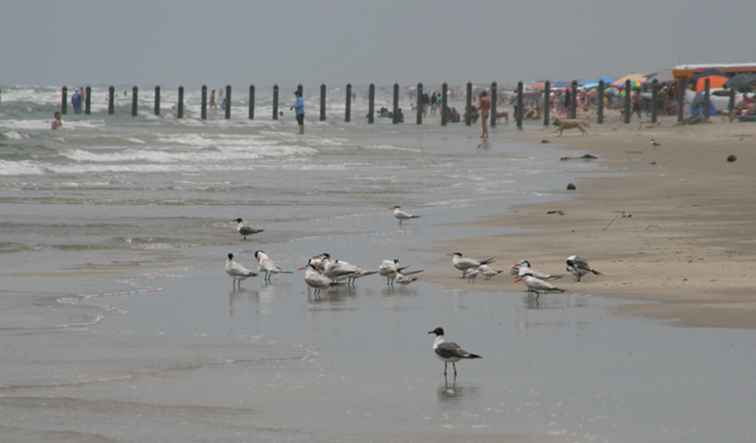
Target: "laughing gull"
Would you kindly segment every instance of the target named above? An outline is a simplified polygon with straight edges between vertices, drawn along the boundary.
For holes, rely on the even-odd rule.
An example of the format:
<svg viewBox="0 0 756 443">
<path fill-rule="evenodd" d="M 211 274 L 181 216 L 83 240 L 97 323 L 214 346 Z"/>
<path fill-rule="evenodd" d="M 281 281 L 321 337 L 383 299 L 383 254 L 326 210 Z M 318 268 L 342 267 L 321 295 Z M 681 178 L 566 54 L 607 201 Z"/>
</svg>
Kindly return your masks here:
<svg viewBox="0 0 756 443">
<path fill-rule="evenodd" d="M 533 276 L 542 280 L 554 280 L 562 278 L 562 275 L 558 274 L 549 274 L 537 271 L 532 266 L 531 262 L 527 259 L 523 259 L 518 263 L 512 266 L 511 271 L 511 275 L 516 276 L 521 275 L 521 269 L 528 269 Z"/>
<path fill-rule="evenodd" d="M 435 334 L 436 336 L 433 343 L 433 349 L 438 358 L 444 361 L 444 375 L 447 376 L 447 367 L 450 362 L 452 364 L 454 373 L 454 379 L 456 380 L 457 375 L 456 362 L 462 359 L 477 359 L 482 358 L 481 356 L 467 352 L 457 344 L 452 342 L 446 342 L 444 336 L 444 328 L 438 327 L 433 330 L 428 332 L 428 334 Z"/>
<path fill-rule="evenodd" d="M 540 297 L 540 292 L 557 292 L 562 293 L 566 291 L 534 276 L 528 268 L 520 268 L 520 275 L 513 281 L 516 283 L 523 281 L 528 288 L 528 292 L 532 292 L 536 294 L 536 300 Z"/>
<path fill-rule="evenodd" d="M 590 267 L 586 259 L 575 255 L 571 255 L 566 260 L 566 270 L 574 275 L 575 275 L 577 282 L 581 281 L 581 279 L 585 274 L 592 273 L 595 275 L 601 275 L 600 272 Z"/>
<path fill-rule="evenodd" d="M 264 281 L 270 283 L 272 274 L 287 273 L 288 275 L 292 271 L 285 271 L 266 254 L 261 250 L 257 250 L 259 251 L 255 251 L 254 256 L 257 261 L 258 265 L 258 272 L 265 272 Z"/>
<path fill-rule="evenodd" d="M 418 215 L 412 214 L 402 210 L 400 206 L 397 205 L 392 208 L 393 210 L 393 216 L 398 220 L 400 224 L 405 220 L 415 219 L 421 217 Z"/>
<path fill-rule="evenodd" d="M 234 260 L 234 256 L 232 253 L 228 253 L 226 262 L 225 267 L 225 272 L 232 278 L 233 282 L 235 288 L 240 287 L 241 281 L 251 277 L 258 276 L 255 272 L 249 270 Z"/>
<path fill-rule="evenodd" d="M 456 269 L 463 272 L 463 276 L 465 271 L 471 268 L 477 268 L 482 265 L 486 265 L 494 262 L 496 257 L 491 257 L 481 260 L 476 260 L 468 257 L 464 257 L 461 252 L 455 252 L 451 254 L 452 256 L 452 264 L 454 267 Z"/>
<path fill-rule="evenodd" d="M 233 221 L 237 222 L 237 232 L 242 236 L 243 240 L 246 240 L 248 236 L 263 232 L 265 229 L 256 229 L 244 224 L 242 218 L 238 218 Z"/>
</svg>

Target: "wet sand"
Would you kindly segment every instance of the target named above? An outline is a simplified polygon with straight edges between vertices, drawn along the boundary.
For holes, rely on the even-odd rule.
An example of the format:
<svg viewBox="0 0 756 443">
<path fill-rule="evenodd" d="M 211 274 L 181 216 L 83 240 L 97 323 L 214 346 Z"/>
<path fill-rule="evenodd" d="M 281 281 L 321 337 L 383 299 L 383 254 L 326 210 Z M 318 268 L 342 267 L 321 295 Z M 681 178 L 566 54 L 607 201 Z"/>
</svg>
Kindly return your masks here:
<svg viewBox="0 0 756 443">
<path fill-rule="evenodd" d="M 474 226 L 517 228 L 516 234 L 489 236 L 449 242 L 438 250 L 461 250 L 471 256 L 498 256 L 498 266 L 506 270 L 519 259 L 528 258 L 536 269 L 552 273 L 564 273 L 564 258 L 574 253 L 585 257 L 604 275 L 597 277 L 589 276 L 579 283 L 567 275 L 559 284 L 572 292 L 637 300 L 614 310 L 621 315 L 641 315 L 688 326 L 756 329 L 756 223 L 756 184 L 753 173 L 756 162 L 756 125 L 731 124 L 715 119 L 711 124 L 676 127 L 671 119 L 656 127 L 614 124 L 603 127 L 593 126 L 587 137 L 574 133 L 558 137 L 551 131 L 533 129 L 516 137 L 534 142 L 546 139 L 552 144 L 562 144 L 576 156 L 591 153 L 599 157 L 594 162 L 607 168 L 607 173 L 576 176 L 577 191 L 563 193 L 570 198 L 561 201 L 516 207 L 511 213 L 477 222 Z M 511 278 L 507 275 L 488 281 L 475 282 L 481 288 L 512 288 Z M 456 287 L 465 287 L 460 280 L 440 271 L 434 277 L 435 281 Z M 726 162 L 729 154 L 737 155 L 737 162 Z M 564 161 L 566 167 L 585 160 Z M 652 136 L 661 146 L 651 146 Z M 560 209 L 564 215 L 546 213 Z"/>
</svg>

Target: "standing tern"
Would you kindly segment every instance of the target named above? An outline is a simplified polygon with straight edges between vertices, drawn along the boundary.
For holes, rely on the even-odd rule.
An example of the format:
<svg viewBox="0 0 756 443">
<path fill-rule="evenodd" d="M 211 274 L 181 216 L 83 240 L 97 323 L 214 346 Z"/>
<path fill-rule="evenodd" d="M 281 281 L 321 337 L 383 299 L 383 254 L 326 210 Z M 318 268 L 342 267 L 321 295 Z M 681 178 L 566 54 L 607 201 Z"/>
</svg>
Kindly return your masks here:
<svg viewBox="0 0 756 443">
<path fill-rule="evenodd" d="M 334 280 L 346 280 L 346 282 L 349 286 L 354 287 L 356 279 L 378 273 L 378 271 L 368 271 L 360 267 L 347 262 L 329 257 L 324 263 L 323 274 L 327 277 Z"/>
<path fill-rule="evenodd" d="M 282 270 L 280 266 L 276 263 L 262 250 L 257 250 L 259 251 L 255 251 L 254 256 L 257 261 L 258 265 L 258 272 L 265 272 L 264 281 L 270 283 L 272 274 L 287 273 L 291 273 L 291 271 L 286 271 Z"/>
<path fill-rule="evenodd" d="M 533 276 L 542 280 L 554 280 L 562 278 L 562 275 L 558 274 L 549 274 L 537 271 L 532 266 L 529 260 L 523 259 L 518 263 L 512 266 L 511 270 L 511 274 L 515 276 L 521 275 L 520 274 L 521 269 L 528 269 Z"/>
<path fill-rule="evenodd" d="M 477 269 L 480 275 L 482 275 L 485 280 L 489 280 L 494 277 L 502 273 L 502 270 L 496 270 L 492 268 L 486 264 L 481 264 Z"/>
<path fill-rule="evenodd" d="M 435 334 L 436 336 L 433 343 L 433 349 L 437 357 L 444 362 L 444 376 L 447 377 L 447 367 L 449 363 L 451 363 L 454 371 L 454 379 L 456 380 L 457 375 L 456 362 L 462 359 L 478 359 L 483 357 L 466 351 L 457 344 L 452 342 L 446 342 L 444 336 L 444 328 L 438 327 L 433 330 L 428 332 L 428 334 Z"/>
<path fill-rule="evenodd" d="M 242 265 L 236 262 L 232 253 L 228 253 L 226 262 L 225 267 L 225 271 L 233 280 L 234 288 L 239 287 L 239 289 L 242 281 L 248 278 L 258 276 L 255 272 L 249 270 Z"/>
<path fill-rule="evenodd" d="M 557 292 L 562 293 L 566 291 L 534 276 L 528 268 L 521 268 L 519 276 L 515 279 L 515 283 L 524 282 L 528 289 L 528 292 L 532 292 L 536 294 L 536 300 L 540 297 L 540 292 Z"/>
<path fill-rule="evenodd" d="M 383 260 L 380 266 L 379 265 L 378 273 L 382 276 L 386 277 L 387 286 L 392 286 L 396 280 L 397 274 L 403 273 L 410 266 L 399 266 L 399 258 L 395 259 L 389 259 Z M 404 273 L 407 275 L 418 273 L 417 271 L 414 271 L 410 273 Z"/>
<path fill-rule="evenodd" d="M 304 281 L 308 286 L 314 290 L 314 294 L 318 296 L 322 288 L 323 290 L 335 286 L 342 284 L 333 280 L 324 275 L 309 260 L 306 266 L 298 269 L 305 271 Z"/>
<path fill-rule="evenodd" d="M 237 232 L 242 236 L 243 240 L 246 240 L 248 236 L 263 232 L 265 229 L 256 229 L 244 224 L 242 218 L 238 218 L 233 221 L 237 222 Z"/>
<path fill-rule="evenodd" d="M 415 219 L 421 217 L 418 215 L 412 214 L 402 210 L 400 206 L 397 205 L 392 208 L 393 210 L 393 215 L 399 222 L 399 224 L 406 220 Z"/>
<path fill-rule="evenodd" d="M 463 256 L 462 252 L 455 252 L 451 254 L 452 256 L 452 263 L 455 269 L 462 271 L 464 277 L 464 271 L 471 268 L 477 268 L 482 265 L 487 265 L 495 261 L 495 257 L 491 257 L 481 260 L 477 260 Z"/>
<path fill-rule="evenodd" d="M 566 260 L 566 270 L 574 275 L 575 275 L 577 282 L 581 281 L 581 279 L 585 274 L 592 273 L 595 275 L 601 275 L 600 272 L 590 267 L 586 259 L 575 255 L 571 255 Z"/>
</svg>

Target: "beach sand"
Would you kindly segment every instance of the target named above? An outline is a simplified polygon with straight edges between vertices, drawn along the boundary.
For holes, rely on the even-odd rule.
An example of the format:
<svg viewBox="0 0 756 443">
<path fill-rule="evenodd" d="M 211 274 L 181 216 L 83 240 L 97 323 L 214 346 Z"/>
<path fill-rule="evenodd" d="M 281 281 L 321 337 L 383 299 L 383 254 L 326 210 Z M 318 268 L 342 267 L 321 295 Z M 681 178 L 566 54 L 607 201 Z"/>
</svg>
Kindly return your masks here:
<svg viewBox="0 0 756 443">
<path fill-rule="evenodd" d="M 567 256 L 577 254 L 587 258 L 604 275 L 587 277 L 579 283 L 569 274 L 557 283 L 571 292 L 629 299 L 615 312 L 622 315 L 639 315 L 696 327 L 756 328 L 756 182 L 753 171 L 756 167 L 756 125 L 729 123 L 713 118 L 712 123 L 693 126 L 676 126 L 672 119 L 659 126 L 619 125 L 593 126 L 587 136 L 572 133 L 559 137 L 550 130 L 529 129 L 514 140 L 537 142 L 543 139 L 566 146 L 565 155 L 595 154 L 610 173 L 576 177 L 577 190 L 565 193 L 572 197 L 560 201 L 515 208 L 511 213 L 477 222 L 473 227 L 503 227 L 517 229 L 516 234 L 489 236 L 451 241 L 438 247 L 445 252 L 459 250 L 473 257 L 496 256 L 498 267 L 506 272 L 489 281 L 479 279 L 474 284 L 481 288 L 512 288 L 509 266 L 523 258 L 528 258 L 536 269 L 551 273 L 564 273 L 564 261 Z M 436 283 L 461 288 L 468 284 L 449 272 L 447 263 L 431 276 Z M 725 160 L 731 154 L 738 156 L 735 162 Z M 564 215 L 546 213 L 551 210 L 562 210 Z M 651 146 L 651 136 L 661 145 Z"/>
</svg>

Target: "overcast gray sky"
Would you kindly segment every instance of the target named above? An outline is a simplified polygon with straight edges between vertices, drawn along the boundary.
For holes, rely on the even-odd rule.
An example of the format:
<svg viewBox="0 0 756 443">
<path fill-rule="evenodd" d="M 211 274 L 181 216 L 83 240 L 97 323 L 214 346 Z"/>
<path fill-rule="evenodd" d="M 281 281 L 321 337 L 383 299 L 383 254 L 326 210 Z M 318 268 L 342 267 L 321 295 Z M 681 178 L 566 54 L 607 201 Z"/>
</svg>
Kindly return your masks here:
<svg viewBox="0 0 756 443">
<path fill-rule="evenodd" d="M 631 71 L 650 71 L 683 63 L 756 61 L 756 0 L 523 0 L 519 1 L 499 0 L 290 0 L 286 1 L 222 0 L 0 0 L 0 83 L 31 84 L 133 83 L 195 86 L 203 82 L 214 84 L 330 83 L 367 83 L 516 80 L 589 78 L 601 74 L 619 74 Z"/>
</svg>

